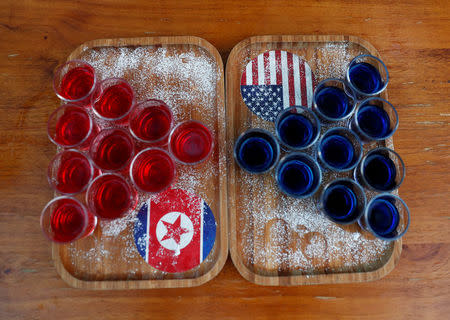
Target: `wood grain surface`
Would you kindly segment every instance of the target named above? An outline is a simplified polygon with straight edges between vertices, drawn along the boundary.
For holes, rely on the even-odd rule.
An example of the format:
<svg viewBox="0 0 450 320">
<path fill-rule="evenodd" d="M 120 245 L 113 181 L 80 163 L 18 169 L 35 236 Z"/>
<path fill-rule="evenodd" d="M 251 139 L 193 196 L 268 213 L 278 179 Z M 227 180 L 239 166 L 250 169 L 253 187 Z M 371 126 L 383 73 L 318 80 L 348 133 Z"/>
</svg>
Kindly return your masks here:
<svg viewBox="0 0 450 320">
<path fill-rule="evenodd" d="M 76 1 L 9 0 L 0 2 L 0 218 L 0 319 L 129 319 L 209 319 L 213 318 L 314 319 L 446 319 L 450 313 L 450 289 L 449 260 L 450 256 L 449 215 L 449 116 L 450 5 L 448 1 L 431 0 L 304 1 L 174 1 L 111 1 Z M 290 287 L 264 287 L 255 285 L 242 278 L 229 259 L 217 277 L 205 284 L 195 288 L 98 292 L 69 288 L 56 272 L 51 257 L 51 247 L 41 233 L 38 222 L 41 209 L 52 196 L 45 174 L 47 165 L 56 149 L 47 139 L 44 125 L 52 107 L 59 103 L 52 91 L 51 80 L 54 67 L 61 62 L 79 45 L 92 39 L 162 35 L 192 35 L 204 38 L 217 47 L 225 62 L 233 46 L 249 36 L 266 34 L 345 34 L 359 36 L 373 44 L 384 59 L 390 71 L 389 98 L 399 111 L 400 125 L 395 137 L 395 148 L 404 158 L 408 174 L 399 192 L 411 208 L 412 218 L 410 230 L 403 240 L 402 256 L 396 268 L 382 280 L 367 283 Z"/>
</svg>

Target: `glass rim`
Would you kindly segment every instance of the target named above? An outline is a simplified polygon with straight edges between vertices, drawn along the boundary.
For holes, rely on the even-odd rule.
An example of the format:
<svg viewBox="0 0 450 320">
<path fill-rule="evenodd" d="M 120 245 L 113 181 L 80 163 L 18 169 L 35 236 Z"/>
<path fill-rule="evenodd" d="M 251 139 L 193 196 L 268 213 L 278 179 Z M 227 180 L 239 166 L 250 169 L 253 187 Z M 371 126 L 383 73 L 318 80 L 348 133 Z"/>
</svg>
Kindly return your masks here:
<svg viewBox="0 0 450 320">
<path fill-rule="evenodd" d="M 157 194 L 162 192 L 168 189 L 174 182 L 176 178 L 177 171 L 176 167 L 176 163 L 173 156 L 172 157 L 171 153 L 159 147 L 149 147 L 142 150 L 134 156 L 131 162 L 129 169 L 129 176 L 132 183 L 134 187 L 138 190 L 147 194 Z M 149 151 L 153 151 L 154 150 L 160 151 L 163 153 L 168 156 L 173 165 L 173 171 L 174 173 L 172 178 L 169 184 L 164 188 L 159 191 L 155 192 L 151 192 L 144 190 L 138 186 L 134 178 L 132 173 L 135 163 L 136 159 L 142 154 Z"/>
<path fill-rule="evenodd" d="M 171 155 L 172 155 L 174 160 L 179 163 L 185 165 L 195 165 L 200 163 L 208 159 L 212 153 L 215 146 L 215 136 L 208 126 L 204 123 L 200 121 L 192 119 L 189 120 L 183 121 L 182 121 L 172 128 L 169 134 L 168 143 L 168 150 Z M 211 147 L 207 155 L 202 159 L 196 162 L 185 162 L 179 159 L 178 158 L 173 151 L 171 146 L 171 142 L 173 137 L 174 132 L 179 128 L 184 125 L 185 125 L 190 123 L 194 123 L 199 124 L 205 127 L 211 136 Z"/>
<path fill-rule="evenodd" d="M 325 193 L 329 187 L 330 187 L 334 184 L 345 182 L 353 185 L 359 190 L 362 195 L 363 199 L 363 209 L 358 215 L 358 216 L 353 219 L 349 221 L 343 221 L 330 217 L 328 214 L 324 213 L 324 214 L 330 221 L 343 225 L 349 225 L 354 223 L 360 219 L 363 215 L 366 209 L 367 201 L 367 197 L 365 193 L 364 188 L 356 181 L 352 179 L 348 178 L 337 178 L 327 183 L 324 187 L 322 191 L 319 199 L 319 203 L 322 211 L 324 211 L 323 206 L 323 202 L 325 194 Z"/>
<path fill-rule="evenodd" d="M 63 195 L 54 198 L 48 202 L 44 208 L 41 212 L 40 219 L 40 223 L 41 229 L 46 237 L 51 241 L 55 243 L 70 243 L 78 240 L 82 238 L 89 224 L 88 219 L 89 221 L 89 215 L 88 210 L 84 204 L 80 201 L 72 196 L 67 195 Z M 44 228 L 44 216 L 51 205 L 58 201 L 65 200 L 63 199 L 73 200 L 82 209 L 82 213 L 85 219 L 83 219 L 83 227 L 81 232 L 73 239 L 69 241 L 60 241 L 52 239 L 47 233 Z"/>
<path fill-rule="evenodd" d="M 292 106 L 290 107 L 285 109 L 278 113 L 277 117 L 275 121 L 275 130 L 276 136 L 281 144 L 286 147 L 292 150 L 298 151 L 306 149 L 310 147 L 316 143 L 319 138 L 320 134 L 321 126 L 320 121 L 316 114 L 310 109 L 304 106 Z M 278 127 L 279 123 L 284 115 L 294 109 L 300 109 L 311 115 L 313 117 L 314 121 L 313 125 L 316 124 L 317 128 L 317 132 L 311 141 L 311 142 L 304 146 L 300 147 L 294 147 L 289 145 L 282 140 L 278 132 Z"/>
<path fill-rule="evenodd" d="M 307 198 L 315 194 L 318 190 L 321 185 L 322 181 L 322 171 L 319 165 L 315 159 L 309 155 L 303 152 L 297 151 L 286 154 L 282 157 L 278 163 L 276 167 L 275 174 L 275 179 L 279 190 L 284 194 L 290 197 L 301 199 Z M 301 195 L 297 195 L 289 193 L 285 191 L 280 187 L 279 173 L 281 166 L 287 161 L 298 157 L 302 157 L 308 160 L 314 168 L 310 169 L 315 169 L 318 173 L 318 182 L 316 186 L 306 193 Z"/>
<path fill-rule="evenodd" d="M 235 161 L 241 169 L 248 173 L 253 174 L 263 174 L 268 172 L 274 168 L 277 164 L 279 161 L 281 152 L 279 143 L 275 135 L 268 131 L 268 130 L 260 128 L 252 128 L 245 131 L 239 135 L 234 144 L 233 152 L 233 156 L 235 160 Z M 248 133 L 252 133 L 254 132 L 264 134 L 270 137 L 274 141 L 276 154 L 275 160 L 271 166 L 265 170 L 260 172 L 252 172 L 243 167 L 237 159 L 238 159 L 237 154 L 237 149 L 238 143 L 236 142 L 241 142 L 244 136 L 248 134 Z"/>
<path fill-rule="evenodd" d="M 357 103 L 357 99 L 355 94 L 354 93 L 350 94 L 345 89 L 347 85 L 348 84 L 344 81 L 340 79 L 336 78 L 328 78 L 319 82 L 315 89 L 314 88 L 313 101 L 313 105 L 316 113 L 317 112 L 318 113 L 320 117 L 322 117 L 326 120 L 332 122 L 336 122 L 345 120 L 349 118 L 354 114 L 356 107 Z M 343 91 L 346 96 L 353 101 L 352 106 L 352 110 L 346 115 L 342 117 L 336 118 L 330 117 L 321 112 L 320 108 L 317 106 L 316 101 L 316 96 L 322 87 L 324 87 L 326 83 L 332 81 L 336 81 L 343 84 Z M 352 87 L 348 88 L 353 91 Z"/>
<path fill-rule="evenodd" d="M 57 192 L 61 194 L 69 196 L 84 192 L 87 188 L 91 181 L 93 180 L 95 172 L 94 164 L 92 160 L 88 155 L 81 151 L 76 149 L 64 149 L 56 154 L 49 163 L 47 173 L 47 178 L 50 186 Z M 65 153 L 70 153 L 68 152 L 72 152 L 80 154 L 83 157 L 89 162 L 90 170 L 90 177 L 88 182 L 83 188 L 76 192 L 70 193 L 63 192 L 57 189 L 54 183 L 51 182 L 50 177 L 50 172 L 52 165 L 56 160 L 57 158 L 62 156 Z"/>
<path fill-rule="evenodd" d="M 405 177 L 406 171 L 404 162 L 400 155 L 395 151 L 394 150 L 387 147 L 377 147 L 375 148 L 370 150 L 361 160 L 358 167 L 355 171 L 357 170 L 363 182 L 370 190 L 378 192 L 388 193 L 398 189 L 403 182 Z M 395 187 L 385 190 L 377 189 L 370 185 L 364 176 L 363 171 L 365 162 L 370 155 L 379 151 L 385 151 L 394 155 L 397 160 L 398 158 L 401 169 L 401 178 L 399 182 Z M 356 179 L 356 173 L 354 176 L 355 176 Z"/>
<path fill-rule="evenodd" d="M 373 55 L 367 54 L 363 54 L 355 57 L 351 60 L 347 67 L 346 72 L 346 81 L 353 91 L 357 93 L 358 95 L 366 97 L 376 96 L 385 90 L 388 84 L 389 80 L 389 75 L 387 67 L 383 61 L 379 58 Z M 350 66 L 358 59 L 364 58 L 365 57 L 372 58 L 378 61 L 383 67 L 385 71 L 386 75 L 386 80 L 384 83 L 383 87 L 377 91 L 369 94 L 361 91 L 352 84 L 350 80 Z"/>
<path fill-rule="evenodd" d="M 399 196 L 389 193 L 380 193 L 371 199 L 368 203 L 364 212 L 364 221 L 367 232 L 368 231 L 373 235 L 378 238 L 387 241 L 394 241 L 400 238 L 406 233 L 409 228 L 410 222 L 410 212 L 408 207 L 404 200 L 399 197 Z M 407 221 L 404 231 L 394 237 L 389 238 L 377 234 L 371 227 L 368 220 L 368 216 L 369 210 L 374 201 L 384 197 L 390 197 L 400 202 L 406 211 L 407 217 Z"/>
<path fill-rule="evenodd" d="M 318 142 L 317 147 L 316 154 L 316 158 L 320 159 L 322 164 L 326 167 L 326 169 L 332 170 L 338 172 L 344 172 L 352 170 L 359 164 L 363 156 L 363 148 L 361 140 L 358 136 L 353 130 L 343 127 L 333 127 L 324 132 Z M 338 131 L 345 131 L 349 133 L 354 137 L 358 144 L 359 148 L 359 154 L 358 158 L 353 165 L 347 168 L 336 168 L 331 166 L 323 159 L 323 155 L 320 147 L 324 139 L 331 133 L 337 132 Z"/>
<path fill-rule="evenodd" d="M 88 152 L 89 155 L 95 167 L 105 172 L 106 173 L 113 173 L 119 171 L 123 169 L 129 164 L 135 153 L 135 144 L 133 140 L 133 137 L 128 133 L 130 132 L 121 127 L 110 127 L 102 130 L 97 133 L 97 134 L 93 139 L 89 147 Z M 119 131 L 125 134 L 125 135 L 130 141 L 132 146 L 132 150 L 129 158 L 121 167 L 114 169 L 106 169 L 102 168 L 96 163 L 92 154 L 94 153 L 93 148 L 95 147 L 95 143 L 99 142 L 104 139 L 108 136 L 109 136 L 115 131 Z M 102 137 L 101 138 L 100 134 L 107 132 L 107 134 Z"/>
<path fill-rule="evenodd" d="M 399 120 L 398 113 L 396 109 L 390 102 L 383 98 L 379 97 L 368 97 L 366 98 L 360 102 L 356 108 L 354 115 L 354 119 L 356 126 L 364 138 L 375 141 L 379 141 L 387 139 L 391 137 L 396 131 L 399 125 Z M 392 131 L 387 135 L 383 137 L 373 137 L 364 132 L 360 127 L 360 125 L 358 119 L 358 113 L 363 106 L 367 105 L 367 103 L 374 100 L 381 101 L 383 104 L 386 103 L 389 105 L 394 112 L 396 119 L 395 125 Z M 379 107 L 376 105 L 371 105 L 374 106 Z"/>
<path fill-rule="evenodd" d="M 138 199 L 137 194 L 132 185 L 128 182 L 126 178 L 119 174 L 109 172 L 101 174 L 92 180 L 89 185 L 86 192 L 85 197 L 86 204 L 88 210 L 90 210 L 93 215 L 102 220 L 109 221 L 116 220 L 122 218 L 127 214 L 124 213 L 134 210 L 137 205 Z M 91 192 L 92 188 L 96 182 L 102 178 L 108 177 L 109 176 L 114 176 L 122 180 L 129 188 L 131 192 L 133 200 L 133 204 L 120 216 L 116 218 L 107 218 L 97 215 L 95 208 L 93 208 L 89 199 L 89 195 Z"/>
<path fill-rule="evenodd" d="M 136 104 L 131 113 L 130 111 L 129 126 L 129 130 L 132 136 L 137 140 L 141 142 L 151 144 L 160 142 L 167 138 L 170 134 L 172 130 L 173 126 L 173 113 L 170 107 L 163 100 L 157 99 L 148 99 L 146 100 Z M 159 102 L 160 102 L 166 106 L 171 118 L 169 129 L 163 136 L 155 140 L 147 140 L 143 139 L 136 135 L 132 129 L 131 123 L 131 119 L 133 115 L 133 112 L 135 112 L 139 106 L 140 106 L 152 101 Z M 156 106 L 147 106 L 150 108 Z"/>
<path fill-rule="evenodd" d="M 95 69 L 92 65 L 85 61 L 80 59 L 72 59 L 74 60 L 65 61 L 67 62 L 58 65 L 54 70 L 53 74 L 55 75 L 58 71 L 62 70 L 65 66 L 71 63 L 77 63 L 84 64 L 91 68 L 93 70 L 94 80 L 92 87 L 86 95 L 80 98 L 76 99 L 68 99 L 62 96 L 58 90 L 57 91 L 56 79 L 53 75 L 53 87 L 54 91 L 58 98 L 66 102 L 78 102 L 82 101 L 90 96 L 94 91 L 96 87 L 98 81 Z"/>
<path fill-rule="evenodd" d="M 98 87 L 95 87 L 97 91 L 103 83 L 111 82 L 116 81 L 124 83 L 129 87 L 132 93 L 132 101 L 130 107 L 127 112 L 120 116 L 115 118 L 110 118 L 102 116 L 96 109 L 94 106 L 95 104 L 94 102 L 98 100 L 99 99 L 95 100 L 95 91 L 94 93 L 91 97 L 90 102 L 92 109 L 93 113 L 99 118 L 102 120 L 107 121 L 112 121 L 110 122 L 121 120 L 128 116 L 135 106 L 136 104 L 136 95 L 134 90 L 127 80 L 123 78 L 117 77 L 110 77 L 112 78 L 107 78 L 98 83 Z"/>
<path fill-rule="evenodd" d="M 91 116 L 87 110 L 83 107 L 79 105 L 69 103 L 67 104 L 63 104 L 61 105 L 52 112 L 49 117 L 47 123 L 47 135 L 50 141 L 56 145 L 61 147 L 64 148 L 75 148 L 80 146 L 91 136 L 95 124 Z M 89 121 L 89 129 L 85 137 L 79 142 L 75 144 L 71 145 L 63 145 L 55 141 L 51 135 L 50 134 L 50 121 L 61 110 L 69 108 L 69 107 L 78 109 L 85 113 L 88 117 Z"/>
</svg>

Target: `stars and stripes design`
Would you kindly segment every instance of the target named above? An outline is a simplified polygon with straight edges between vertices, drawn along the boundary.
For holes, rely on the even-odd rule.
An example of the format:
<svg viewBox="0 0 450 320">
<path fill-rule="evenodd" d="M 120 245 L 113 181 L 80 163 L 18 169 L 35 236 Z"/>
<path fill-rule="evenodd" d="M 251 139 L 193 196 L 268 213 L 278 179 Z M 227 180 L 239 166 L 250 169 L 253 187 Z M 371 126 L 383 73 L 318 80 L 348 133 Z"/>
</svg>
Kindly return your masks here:
<svg viewBox="0 0 450 320">
<path fill-rule="evenodd" d="M 312 107 L 313 93 L 315 85 L 315 77 L 308 63 L 295 54 L 280 50 L 272 50 L 259 55 L 254 59 L 248 63 L 241 77 L 241 94 L 244 101 L 250 110 L 263 119 L 269 121 L 275 121 L 276 117 L 280 111 L 291 106 L 303 106 Z"/>
</svg>

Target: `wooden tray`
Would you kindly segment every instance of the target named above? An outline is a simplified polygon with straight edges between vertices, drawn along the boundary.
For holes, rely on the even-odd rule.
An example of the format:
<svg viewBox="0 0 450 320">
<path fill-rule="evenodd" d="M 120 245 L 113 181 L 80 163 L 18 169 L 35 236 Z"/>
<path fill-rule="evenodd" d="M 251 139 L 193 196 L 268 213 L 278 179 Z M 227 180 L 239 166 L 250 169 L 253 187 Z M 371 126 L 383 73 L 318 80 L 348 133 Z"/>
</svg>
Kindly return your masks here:
<svg viewBox="0 0 450 320">
<path fill-rule="evenodd" d="M 206 260 L 199 266 L 188 272 L 173 274 L 164 273 L 151 267 L 140 256 L 133 242 L 133 222 L 131 218 L 110 224 L 100 223 L 93 236 L 68 245 L 53 245 L 52 251 L 57 271 L 65 281 L 73 287 L 95 289 L 123 289 L 185 287 L 197 286 L 215 277 L 224 265 L 228 253 L 226 180 L 227 176 L 225 161 L 225 121 L 223 65 L 220 55 L 212 45 L 203 39 L 195 37 L 152 37 L 144 38 L 97 40 L 85 43 L 69 55 L 68 60 L 77 59 L 87 60 L 95 66 L 101 77 L 117 76 L 126 78 L 136 91 L 139 101 L 149 98 L 158 98 L 164 100 L 173 108 L 175 121 L 194 119 L 205 122 L 214 132 L 216 139 L 215 149 L 210 159 L 200 166 L 177 166 L 179 178 L 176 186 L 198 194 L 208 203 L 214 214 L 217 224 L 216 241 L 213 249 Z M 179 64 L 175 65 L 172 59 L 178 59 Z M 161 60 L 149 61 L 156 58 Z"/>
<path fill-rule="evenodd" d="M 387 275 L 395 266 L 401 254 L 401 240 L 389 243 L 375 239 L 366 232 L 362 232 L 357 224 L 341 227 L 326 220 L 314 205 L 321 188 L 312 199 L 298 200 L 286 197 L 278 191 L 273 174 L 257 175 L 249 175 L 239 168 L 233 159 L 233 143 L 240 134 L 250 127 L 261 127 L 274 132 L 274 125 L 257 117 L 245 106 L 240 93 L 240 77 L 247 63 L 258 55 L 268 50 L 280 49 L 295 53 L 307 61 L 315 74 L 318 81 L 331 77 L 342 77 L 345 67 L 351 58 L 359 54 L 368 53 L 379 56 L 375 48 L 364 40 L 349 36 L 259 36 L 246 39 L 235 46 L 228 59 L 226 73 L 227 107 L 227 147 L 229 181 L 228 188 L 228 204 L 230 227 L 230 249 L 232 260 L 243 277 L 251 282 L 262 285 L 294 285 L 357 282 L 375 280 Z M 347 177 L 351 174 L 332 174 L 325 171 L 322 186 L 332 179 L 339 177 Z M 393 148 L 392 138 L 382 144 Z M 365 152 L 375 144 L 364 146 Z M 368 193 L 368 201 L 374 195 Z M 387 98 L 387 93 L 383 92 L 382 97 Z"/>
</svg>

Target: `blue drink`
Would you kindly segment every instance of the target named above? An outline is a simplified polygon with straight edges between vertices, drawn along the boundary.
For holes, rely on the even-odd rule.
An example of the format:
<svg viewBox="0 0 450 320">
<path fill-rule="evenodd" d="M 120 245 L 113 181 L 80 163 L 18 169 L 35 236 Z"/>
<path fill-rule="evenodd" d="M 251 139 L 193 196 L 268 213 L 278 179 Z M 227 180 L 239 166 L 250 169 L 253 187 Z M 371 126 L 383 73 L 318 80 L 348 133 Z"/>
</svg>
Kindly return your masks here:
<svg viewBox="0 0 450 320">
<path fill-rule="evenodd" d="M 334 181 L 324 188 L 320 202 L 321 208 L 328 218 L 336 223 L 345 224 L 353 223 L 355 221 L 362 215 L 365 208 L 366 199 L 364 191 L 360 185 L 349 179 L 339 179 Z"/>
<path fill-rule="evenodd" d="M 276 133 L 282 144 L 291 149 L 298 150 L 306 148 L 312 145 L 318 138 L 320 131 L 320 122 L 312 111 L 304 107 L 292 107 L 287 109 L 286 109 L 279 114 L 275 123 Z"/>
<path fill-rule="evenodd" d="M 238 138 L 235 145 L 234 156 L 241 168 L 251 173 L 263 173 L 268 171 L 275 165 L 279 155 L 279 146 L 272 134 L 267 131 L 260 129 L 250 129 Z"/>
<path fill-rule="evenodd" d="M 276 173 L 276 179 L 281 191 L 289 196 L 300 198 L 304 198 L 309 196 L 316 192 L 321 182 L 321 173 L 320 169 L 313 159 L 307 155 L 302 153 L 294 152 L 282 159 L 278 165 Z"/>
<path fill-rule="evenodd" d="M 327 131 L 319 142 L 318 151 L 318 157 L 326 167 L 338 171 L 344 171 L 349 170 L 356 166 L 361 156 L 362 146 L 359 139 L 351 130 L 343 128 L 335 128 Z"/>
<path fill-rule="evenodd" d="M 410 220 L 410 215 L 409 210 L 405 202 L 395 195 L 385 193 L 377 196 L 370 201 L 365 212 L 364 219 L 360 219 L 359 222 L 361 226 L 369 231 L 378 238 L 389 241 L 396 240 L 405 234 L 409 226 Z"/>
<path fill-rule="evenodd" d="M 389 79 L 389 75 L 385 64 L 377 57 L 370 55 L 361 55 L 354 58 L 350 63 L 347 69 L 346 78 L 349 85 L 358 96 L 373 96 L 382 92 L 387 86 Z"/>
</svg>

